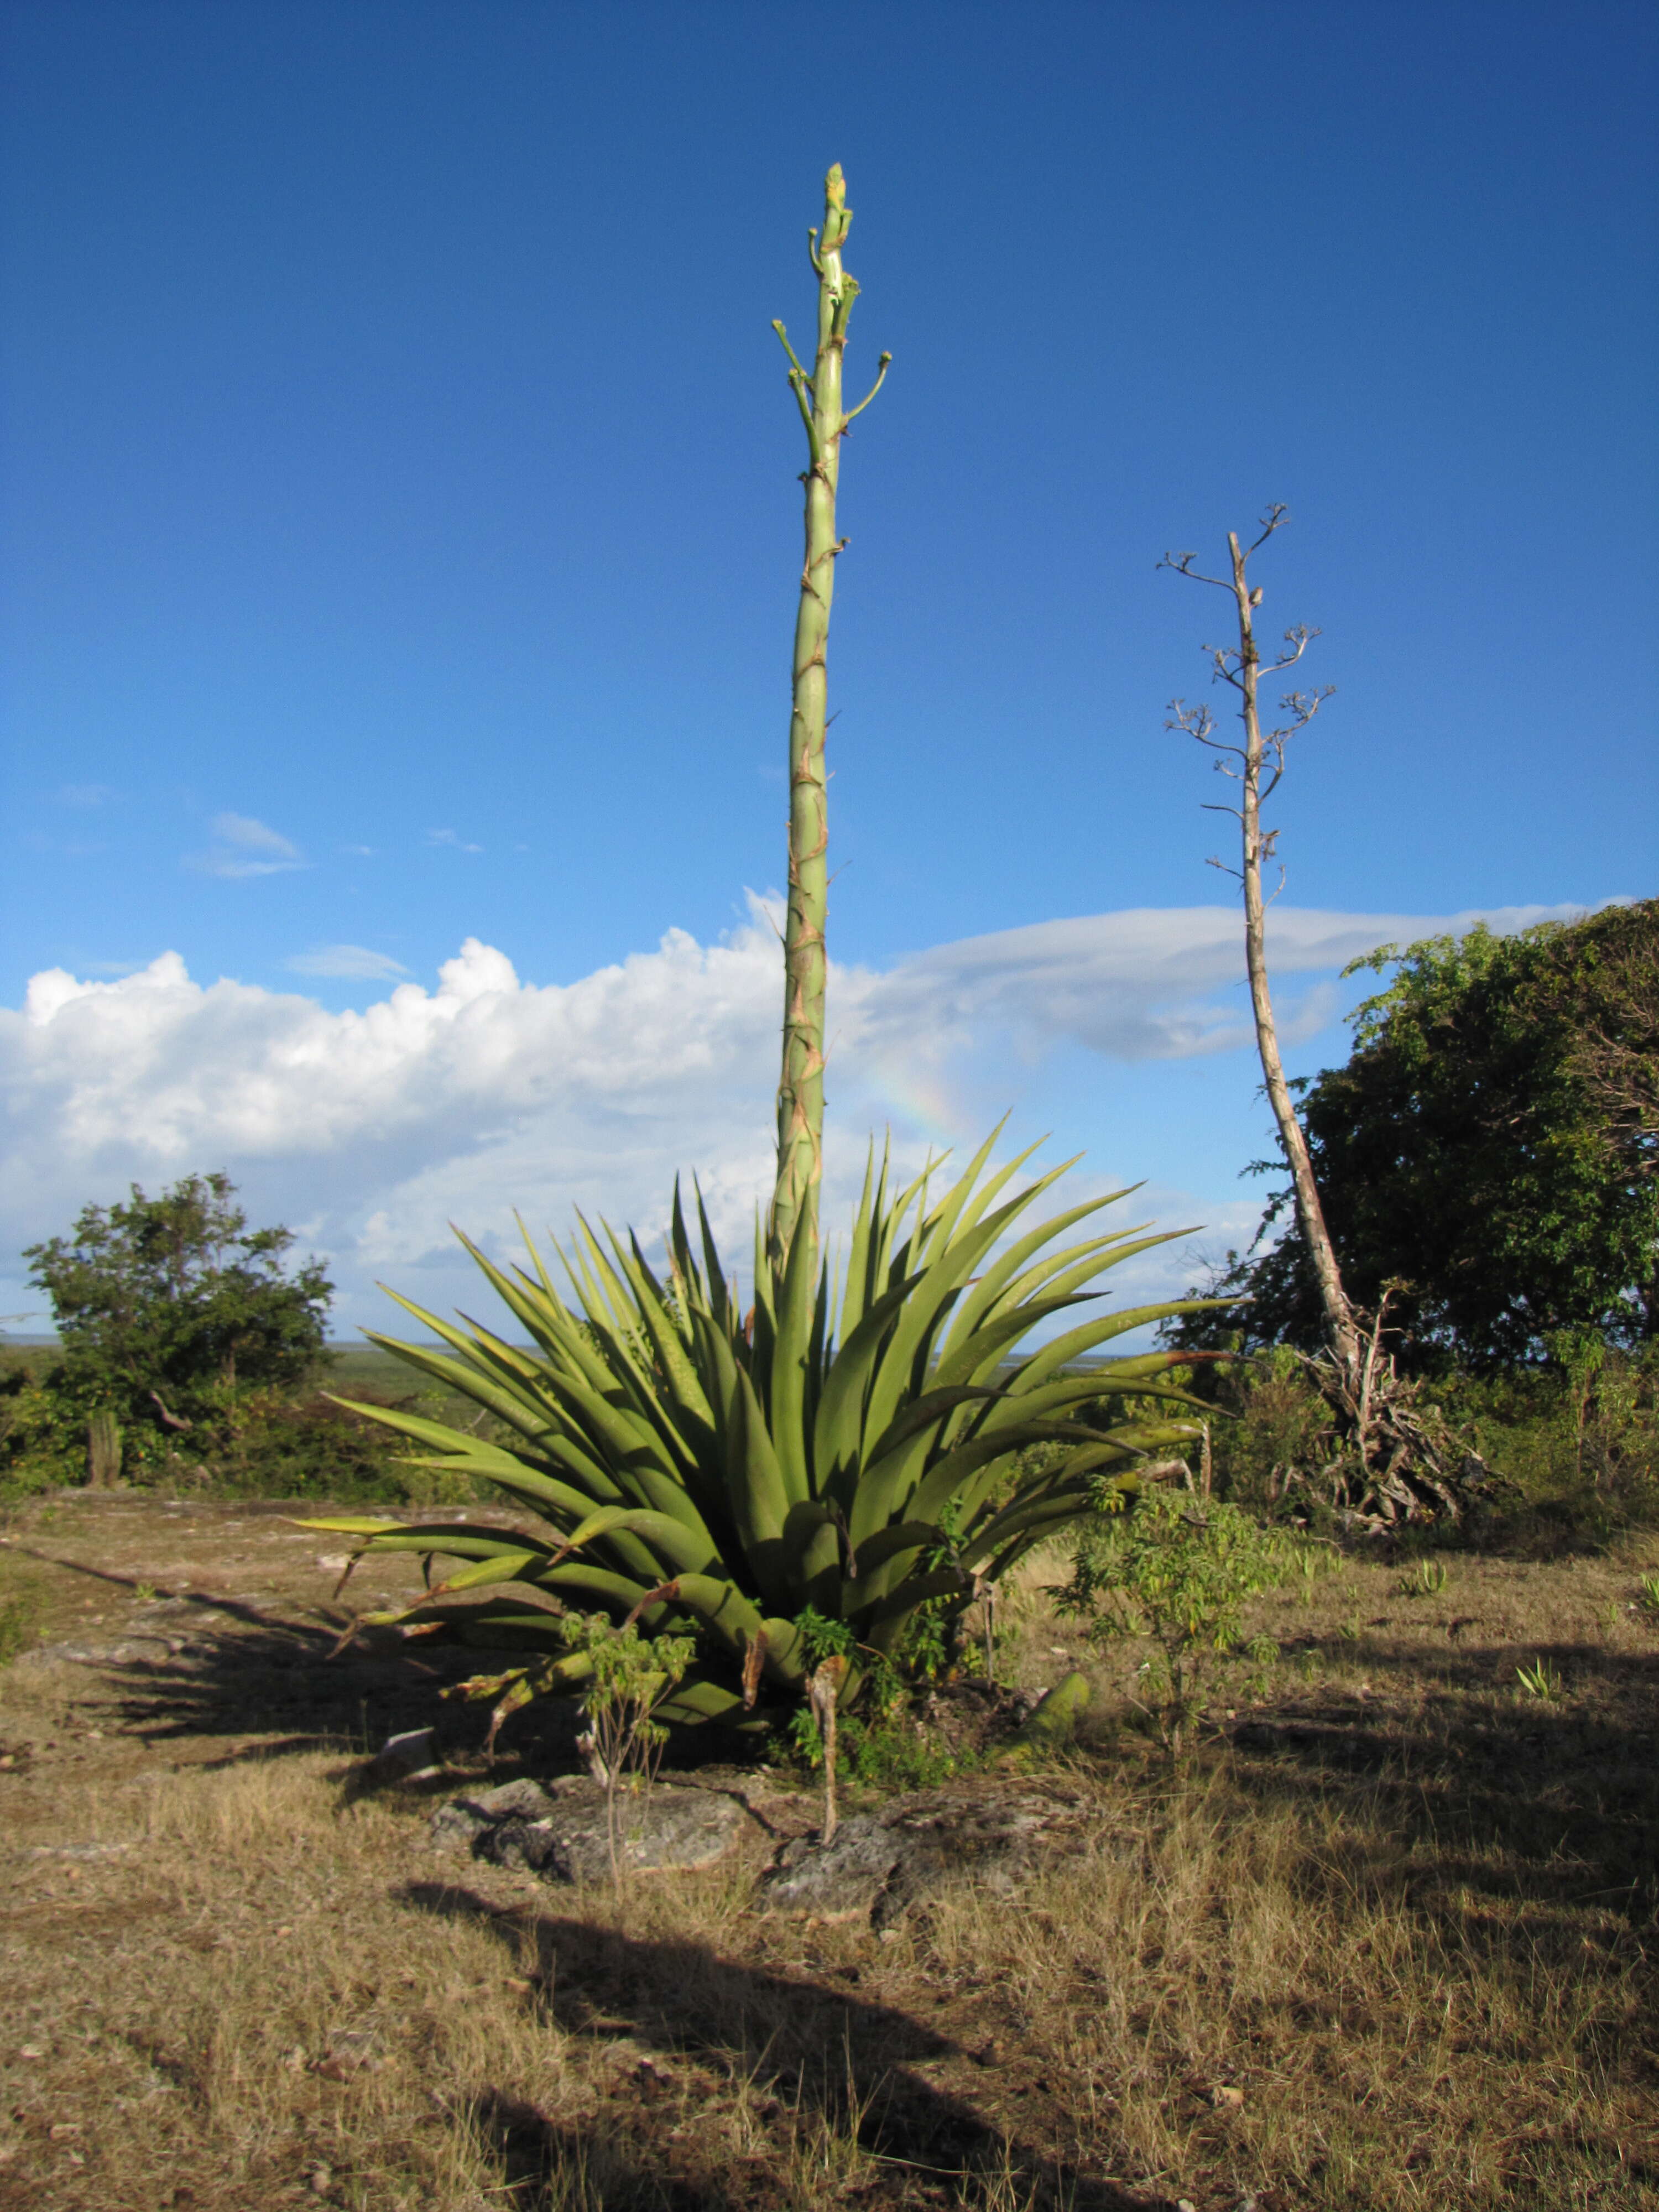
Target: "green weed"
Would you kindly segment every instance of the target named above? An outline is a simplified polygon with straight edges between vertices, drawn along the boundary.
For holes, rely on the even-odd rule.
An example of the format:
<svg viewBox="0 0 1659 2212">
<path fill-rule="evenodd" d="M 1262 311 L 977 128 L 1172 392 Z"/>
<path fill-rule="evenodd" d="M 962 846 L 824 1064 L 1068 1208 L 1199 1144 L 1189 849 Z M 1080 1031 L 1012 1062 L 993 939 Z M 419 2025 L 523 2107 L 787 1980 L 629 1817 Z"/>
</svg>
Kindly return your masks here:
<svg viewBox="0 0 1659 2212">
<path fill-rule="evenodd" d="M 1400 1595 L 1408 1598 L 1438 1595 L 1445 1590 L 1450 1579 L 1444 1561 L 1436 1559 L 1425 1559 L 1419 1561 L 1413 1571 L 1399 1578 L 1397 1587 Z"/>
<path fill-rule="evenodd" d="M 1528 1697 L 1547 1701 L 1555 1701 L 1560 1695 L 1564 1686 L 1560 1673 L 1546 1659 L 1539 1658 L 1529 1667 L 1523 1664 L 1517 1667 L 1516 1674 L 1522 1692 Z"/>
</svg>

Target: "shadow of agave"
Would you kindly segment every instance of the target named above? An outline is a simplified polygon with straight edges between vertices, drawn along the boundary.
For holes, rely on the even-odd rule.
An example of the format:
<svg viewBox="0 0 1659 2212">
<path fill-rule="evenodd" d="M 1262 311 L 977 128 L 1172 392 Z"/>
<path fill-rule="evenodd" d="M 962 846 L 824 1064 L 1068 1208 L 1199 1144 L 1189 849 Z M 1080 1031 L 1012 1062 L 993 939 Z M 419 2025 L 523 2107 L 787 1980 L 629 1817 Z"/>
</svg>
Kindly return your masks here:
<svg viewBox="0 0 1659 2212">
<path fill-rule="evenodd" d="M 637 2065 L 641 2081 L 607 2106 L 602 2135 L 562 2128 L 550 2118 L 495 2097 L 495 2118 L 507 2123 L 520 2162 L 538 2129 L 548 2172 L 599 2173 L 618 2160 L 635 2179 L 613 2179 L 594 2203 L 695 2209 L 779 2203 L 778 2172 L 807 2139 L 856 2147 L 869 2166 L 854 2191 L 865 2204 L 1003 2203 L 1060 2212 L 1148 2212 L 1149 2201 L 1054 2161 L 988 2113 L 1015 2087 L 988 2070 L 982 2100 L 931 2082 L 921 2069 L 975 2063 L 961 2045 L 896 2008 L 798 1975 L 739 1963 L 697 1942 L 647 1939 L 574 1917 L 499 1907 L 469 1887 L 417 1882 L 398 1893 L 416 1911 L 487 1925 L 517 1959 L 533 1953 L 535 2001 L 561 2029 L 598 2047 L 618 2042 L 662 2053 L 672 2066 L 701 2066 L 727 2086 L 741 2086 L 769 2122 L 772 2156 L 757 2159 L 743 2187 L 702 2163 L 681 2128 L 672 2142 L 651 2093 L 653 2066 Z"/>
</svg>

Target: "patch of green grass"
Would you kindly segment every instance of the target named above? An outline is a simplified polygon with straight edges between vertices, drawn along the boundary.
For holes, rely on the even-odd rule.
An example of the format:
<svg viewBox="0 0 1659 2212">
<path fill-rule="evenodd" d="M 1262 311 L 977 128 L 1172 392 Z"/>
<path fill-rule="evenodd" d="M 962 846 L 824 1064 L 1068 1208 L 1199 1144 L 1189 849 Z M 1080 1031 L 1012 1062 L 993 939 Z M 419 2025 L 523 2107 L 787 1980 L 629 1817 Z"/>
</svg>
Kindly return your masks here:
<svg viewBox="0 0 1659 2212">
<path fill-rule="evenodd" d="M 41 1592 L 31 1584 L 22 1581 L 13 1572 L 9 1572 L 0 1585 L 0 1667 L 9 1664 L 35 1643 L 45 1609 Z"/>
</svg>

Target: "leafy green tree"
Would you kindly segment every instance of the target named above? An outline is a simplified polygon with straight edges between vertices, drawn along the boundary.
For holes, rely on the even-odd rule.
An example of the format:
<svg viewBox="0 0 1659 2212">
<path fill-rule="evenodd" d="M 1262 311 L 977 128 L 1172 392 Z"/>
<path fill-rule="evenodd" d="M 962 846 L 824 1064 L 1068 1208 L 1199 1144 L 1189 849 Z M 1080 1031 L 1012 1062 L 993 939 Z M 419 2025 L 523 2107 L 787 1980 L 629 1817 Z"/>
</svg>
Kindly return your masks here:
<svg viewBox="0 0 1659 2212">
<path fill-rule="evenodd" d="M 1389 988 L 1358 1007 L 1352 1056 L 1304 1088 L 1302 1120 L 1345 1282 L 1357 1303 L 1374 1309 L 1386 1291 L 1407 1353 L 1422 1364 L 1439 1355 L 1479 1370 L 1550 1358 L 1553 1346 L 1589 1334 L 1630 1346 L 1659 1337 L 1659 899 L 1505 936 L 1486 930 L 1380 951 L 1356 966 L 1396 970 Z M 1285 1237 L 1269 1249 L 1233 1262 L 1211 1291 L 1246 1295 L 1244 1341 L 1314 1346 L 1322 1338 L 1322 1308 L 1298 1237 Z M 1218 1340 L 1214 1317 L 1189 1316 L 1172 1333 L 1182 1346 Z M 1287 1189 L 1269 1201 L 1261 1231 L 1282 1220 L 1291 1198 Z"/>
<path fill-rule="evenodd" d="M 315 1259 L 290 1268 L 291 1231 L 280 1226 L 251 1231 L 227 1176 L 188 1176 L 153 1199 L 134 1184 L 128 1202 L 83 1207 L 70 1233 L 27 1248 L 31 1281 L 51 1300 L 63 1353 L 52 1381 L 58 1394 L 88 1407 L 108 1407 L 126 1419 L 179 1429 L 247 1390 L 290 1388 L 301 1382 L 320 1354 L 332 1286 Z"/>
</svg>

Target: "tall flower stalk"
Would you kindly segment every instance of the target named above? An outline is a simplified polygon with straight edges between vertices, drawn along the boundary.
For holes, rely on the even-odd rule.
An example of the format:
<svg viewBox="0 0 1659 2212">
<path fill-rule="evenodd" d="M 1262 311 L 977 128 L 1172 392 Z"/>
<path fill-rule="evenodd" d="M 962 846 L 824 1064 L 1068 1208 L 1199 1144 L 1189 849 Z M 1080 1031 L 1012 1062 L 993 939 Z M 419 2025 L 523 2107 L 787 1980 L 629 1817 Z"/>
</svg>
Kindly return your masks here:
<svg viewBox="0 0 1659 2212">
<path fill-rule="evenodd" d="M 827 649 L 836 561 L 844 544 L 836 535 L 841 443 L 848 424 L 880 388 L 891 357 L 884 352 L 871 394 L 849 413 L 842 410 L 843 358 L 850 313 L 860 288 L 843 265 L 842 252 L 852 219 L 838 163 L 827 172 L 823 227 L 809 228 L 809 253 L 818 283 L 817 351 L 810 374 L 796 356 L 781 320 L 773 324 L 790 362 L 788 378 L 805 425 L 809 451 L 805 484 L 805 550 L 794 637 L 789 741 L 788 902 L 784 939 L 786 967 L 781 1072 L 778 1093 L 776 1181 L 768 1226 L 768 1249 L 774 1268 L 781 1271 L 798 1233 L 809 1239 L 808 1267 L 817 1249 L 823 1141 L 827 893 Z"/>
</svg>

